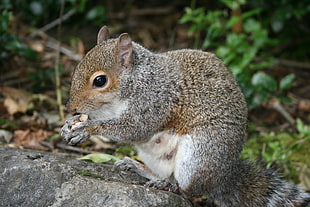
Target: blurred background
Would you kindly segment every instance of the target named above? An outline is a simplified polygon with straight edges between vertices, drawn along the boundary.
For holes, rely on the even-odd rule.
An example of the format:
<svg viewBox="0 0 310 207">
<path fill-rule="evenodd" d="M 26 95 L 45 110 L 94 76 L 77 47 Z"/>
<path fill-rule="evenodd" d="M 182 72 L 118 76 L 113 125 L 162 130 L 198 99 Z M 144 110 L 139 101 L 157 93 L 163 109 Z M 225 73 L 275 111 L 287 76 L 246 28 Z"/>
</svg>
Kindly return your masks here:
<svg viewBox="0 0 310 207">
<path fill-rule="evenodd" d="M 135 156 L 135 151 L 129 146 L 121 146 L 98 138 L 94 138 L 78 147 L 69 147 L 60 139 L 59 130 L 68 114 L 65 109 L 70 83 L 70 78 L 74 68 L 88 50 L 96 44 L 97 33 L 102 25 L 108 25 L 112 36 L 116 37 L 123 32 L 129 33 L 133 40 L 154 51 L 164 51 L 182 48 L 194 48 L 212 52 L 222 59 L 239 83 L 247 99 L 249 110 L 248 140 L 242 158 L 263 161 L 267 167 L 277 167 L 285 178 L 310 190 L 310 51 L 310 1 L 302 0 L 196 0 L 188 1 L 184 0 L 158 1 L 118 0 L 94 1 L 80 0 L 1 0 L 0 5 L 0 145 L 51 151 L 58 151 L 85 154 L 93 152 L 104 152 L 120 156 Z"/>
</svg>

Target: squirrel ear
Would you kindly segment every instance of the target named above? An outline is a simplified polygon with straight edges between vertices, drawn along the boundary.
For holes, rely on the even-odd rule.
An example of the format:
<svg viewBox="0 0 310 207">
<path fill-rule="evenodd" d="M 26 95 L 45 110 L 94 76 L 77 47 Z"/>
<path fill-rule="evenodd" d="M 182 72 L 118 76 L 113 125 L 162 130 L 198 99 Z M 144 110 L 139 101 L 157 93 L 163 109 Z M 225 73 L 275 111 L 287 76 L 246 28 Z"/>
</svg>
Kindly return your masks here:
<svg viewBox="0 0 310 207">
<path fill-rule="evenodd" d="M 106 41 L 109 37 L 110 35 L 109 30 L 107 26 L 103 26 L 99 31 L 97 37 L 97 44 L 99 44 L 104 41 Z"/>
<path fill-rule="evenodd" d="M 117 53 L 118 61 L 120 65 L 126 67 L 124 68 L 129 68 L 131 63 L 132 63 L 132 49 L 133 51 L 132 45 L 132 41 L 130 37 L 127 33 L 124 33 L 119 36 L 118 43 Z"/>
</svg>

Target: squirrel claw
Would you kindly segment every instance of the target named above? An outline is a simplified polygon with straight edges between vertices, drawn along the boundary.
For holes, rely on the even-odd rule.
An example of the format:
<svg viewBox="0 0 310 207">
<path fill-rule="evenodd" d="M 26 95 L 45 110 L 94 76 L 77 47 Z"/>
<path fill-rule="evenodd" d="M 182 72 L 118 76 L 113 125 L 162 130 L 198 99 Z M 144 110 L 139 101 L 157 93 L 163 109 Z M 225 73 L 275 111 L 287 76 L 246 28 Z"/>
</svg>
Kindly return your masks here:
<svg viewBox="0 0 310 207">
<path fill-rule="evenodd" d="M 115 166 L 121 169 L 121 170 L 130 171 L 128 170 L 135 171 L 136 167 L 137 169 L 136 165 L 136 161 L 128 157 L 124 157 L 123 160 L 118 160 L 120 161 L 115 162 L 114 166 Z"/>
<path fill-rule="evenodd" d="M 148 181 L 145 185 L 148 187 L 156 188 L 156 189 L 168 191 L 175 193 L 180 194 L 179 187 L 178 183 L 173 183 L 169 182 L 168 178 L 163 180 L 158 180 L 152 181 Z"/>
<path fill-rule="evenodd" d="M 89 136 L 86 130 L 87 123 L 86 121 L 82 122 L 77 119 L 77 116 L 76 116 L 68 119 L 67 119 L 65 124 L 62 128 L 61 131 L 61 135 L 68 144 L 73 145 L 75 145 L 81 143 L 85 141 L 89 138 Z"/>
</svg>

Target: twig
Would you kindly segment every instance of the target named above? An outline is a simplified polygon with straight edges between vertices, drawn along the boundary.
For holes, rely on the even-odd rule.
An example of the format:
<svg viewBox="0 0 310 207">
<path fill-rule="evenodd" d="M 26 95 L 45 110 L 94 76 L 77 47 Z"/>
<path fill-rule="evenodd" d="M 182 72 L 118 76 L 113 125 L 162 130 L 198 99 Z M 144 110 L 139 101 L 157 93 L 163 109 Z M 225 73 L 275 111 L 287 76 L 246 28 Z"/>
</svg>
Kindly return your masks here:
<svg viewBox="0 0 310 207">
<path fill-rule="evenodd" d="M 122 19 L 126 17 L 129 14 L 132 16 L 141 16 L 156 15 L 160 15 L 169 14 L 172 10 L 174 8 L 170 7 L 165 7 L 161 8 L 149 8 L 141 9 L 133 11 L 129 12 L 131 13 L 125 12 L 112 13 L 108 14 L 108 17 L 114 19 Z"/>
<path fill-rule="evenodd" d="M 31 35 L 36 35 L 40 37 L 41 38 L 46 40 L 46 46 L 52 49 L 57 50 L 58 50 L 59 44 L 61 45 L 58 41 L 44 32 L 40 30 L 37 30 L 36 32 Z M 79 61 L 82 59 L 82 56 L 71 50 L 66 47 L 62 46 L 60 46 L 60 52 L 72 59 L 72 60 Z"/>
<path fill-rule="evenodd" d="M 289 60 L 279 59 L 275 59 L 275 65 L 281 65 L 286 67 L 290 67 L 298 69 L 305 69 L 310 70 L 310 64 L 308 63 L 300 62 Z M 262 61 L 265 59 L 261 57 L 257 57 L 253 60 L 260 62 L 258 61 Z"/>
<path fill-rule="evenodd" d="M 16 70 L 12 70 L 6 73 L 2 73 L 0 77 L 1 86 L 12 86 L 16 84 L 22 84 L 24 86 L 25 83 L 29 82 L 29 78 L 27 76 L 23 76 L 22 73 L 24 71 Z"/>
<path fill-rule="evenodd" d="M 293 117 L 289 114 L 281 104 L 279 100 L 274 98 L 275 99 L 270 100 L 269 102 L 270 106 L 280 113 L 290 124 L 291 126 L 295 126 L 295 121 Z"/>
<path fill-rule="evenodd" d="M 63 121 L 64 119 L 64 113 L 62 105 L 62 101 L 61 88 L 59 71 L 60 59 L 61 38 L 62 21 L 61 21 L 62 19 L 64 8 L 65 1 L 63 0 L 61 1 L 60 18 L 60 22 L 58 26 L 58 30 L 57 34 L 58 38 L 58 48 L 56 56 L 55 65 L 55 79 L 56 85 L 57 103 L 58 104 L 60 120 Z"/>
<path fill-rule="evenodd" d="M 59 49 L 60 51 L 62 53 L 67 56 L 71 59 L 76 61 L 80 61 L 82 59 L 81 55 L 75 53 L 67 48 L 63 46 L 60 46 L 60 49 L 59 47 L 59 43 L 56 42 L 56 43 L 52 41 L 48 41 L 46 44 L 46 46 L 52 49 L 58 50 Z"/>
<path fill-rule="evenodd" d="M 57 105 L 56 100 L 52 98 L 47 95 L 43 94 L 32 94 L 31 97 L 32 102 L 33 100 L 37 100 L 41 102 L 45 101 L 51 105 L 53 106 Z"/>
<path fill-rule="evenodd" d="M 310 64 L 308 63 L 304 63 L 295 61 L 280 59 L 276 59 L 276 64 L 278 65 L 282 65 L 296 68 L 309 69 L 310 69 Z"/>
<path fill-rule="evenodd" d="M 93 151 L 86 150 L 76 147 L 71 146 L 58 143 L 56 143 L 55 146 L 56 148 L 60 149 L 74 152 L 84 154 L 91 154 L 92 152 Z M 54 147 L 51 143 L 43 141 L 40 142 L 41 145 L 50 148 L 48 149 L 53 149 Z"/>
<path fill-rule="evenodd" d="M 290 67 L 296 69 L 305 69 L 310 70 L 310 63 L 300 62 L 290 60 L 280 59 L 275 59 L 275 65 L 281 65 L 286 67 Z M 264 61 L 264 58 L 262 57 L 255 57 L 254 60 L 258 62 Z"/>
<path fill-rule="evenodd" d="M 73 9 L 70 10 L 65 14 L 61 16 L 57 19 L 44 26 L 39 29 L 40 30 L 44 32 L 45 32 L 56 26 L 61 24 L 63 22 L 68 19 L 73 15 L 75 14 L 75 10 Z"/>
</svg>

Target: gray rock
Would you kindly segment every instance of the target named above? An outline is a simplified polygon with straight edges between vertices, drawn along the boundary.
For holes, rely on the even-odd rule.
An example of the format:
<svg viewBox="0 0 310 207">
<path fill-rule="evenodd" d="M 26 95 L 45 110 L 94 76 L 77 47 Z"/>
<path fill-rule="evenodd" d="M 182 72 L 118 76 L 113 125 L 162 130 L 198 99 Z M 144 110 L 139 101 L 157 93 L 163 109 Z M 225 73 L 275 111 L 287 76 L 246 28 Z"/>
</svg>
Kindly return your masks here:
<svg viewBox="0 0 310 207">
<path fill-rule="evenodd" d="M 121 171 L 111 165 L 99 164 L 76 160 L 75 156 L 66 154 L 45 152 L 2 147 L 0 145 L 0 206 L 6 206 L 41 207 L 45 206 L 60 207 L 67 207 L 72 206 L 76 207 L 83 206 L 120 206 L 124 207 L 128 206 L 191 206 L 190 202 L 175 194 L 168 192 L 145 187 L 143 185 L 147 180 L 134 173 Z"/>
</svg>

